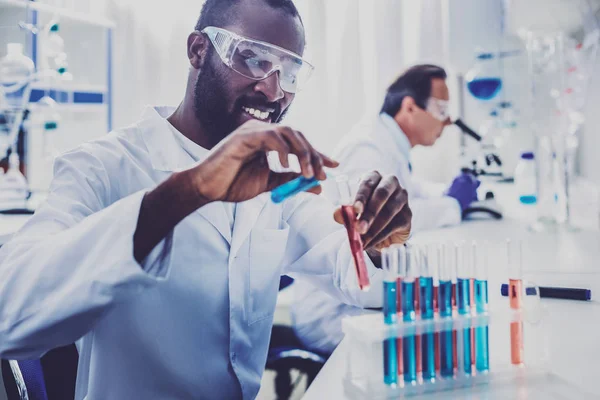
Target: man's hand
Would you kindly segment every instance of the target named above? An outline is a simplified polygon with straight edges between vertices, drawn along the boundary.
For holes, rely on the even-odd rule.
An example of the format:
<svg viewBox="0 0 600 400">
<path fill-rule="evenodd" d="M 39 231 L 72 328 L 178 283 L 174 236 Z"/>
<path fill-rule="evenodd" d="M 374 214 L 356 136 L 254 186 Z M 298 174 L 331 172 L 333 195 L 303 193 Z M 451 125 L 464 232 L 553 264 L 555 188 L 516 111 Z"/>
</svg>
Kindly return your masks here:
<svg viewBox="0 0 600 400">
<path fill-rule="evenodd" d="M 481 183 L 472 173 L 460 173 L 462 174 L 455 178 L 447 192 L 447 196 L 455 198 L 459 204 L 463 212 L 469 207 L 471 203 L 477 201 L 477 190 Z"/>
<path fill-rule="evenodd" d="M 294 154 L 298 158 L 302 174 L 307 178 L 315 177 L 320 180 L 327 179 L 323 167 L 336 167 L 338 163 L 314 149 L 300 132 L 288 127 L 251 120 L 239 127 L 213 149 L 207 159 L 189 171 L 190 177 L 200 196 L 210 201 L 241 202 L 255 197 L 299 176 L 295 173 L 275 173 L 269 169 L 267 161 L 267 151 L 277 151 L 282 166 L 288 168 L 288 154 Z M 322 189 L 318 186 L 310 190 L 318 194 Z"/>
<path fill-rule="evenodd" d="M 338 163 L 315 150 L 307 141 L 301 133 L 288 127 L 265 123 L 253 120 L 242 125 L 216 146 L 205 160 L 190 169 L 174 174 L 150 192 L 145 195 L 141 205 L 139 218 L 134 236 L 134 258 L 141 263 L 155 246 L 184 218 L 199 208 L 213 201 L 240 202 L 251 199 L 299 176 L 297 173 L 275 173 L 270 170 L 267 161 L 267 152 L 277 151 L 282 165 L 288 167 L 288 154 L 294 154 L 298 158 L 302 175 L 308 178 L 315 177 L 320 180 L 327 179 L 323 167 L 336 167 Z M 309 191 L 316 193 L 321 192 L 321 187 L 317 186 Z"/>
<path fill-rule="evenodd" d="M 401 244 L 407 241 L 410 234 L 412 214 L 408 204 L 408 198 L 406 190 L 401 187 L 397 178 L 393 176 L 382 177 L 378 172 L 372 172 L 362 180 L 355 198 L 354 206 L 356 213 L 360 215 L 357 221 L 357 228 L 361 235 L 365 249 L 372 258 L 382 249 L 393 244 Z M 343 223 L 341 209 L 336 209 L 334 217 L 338 223 Z"/>
</svg>

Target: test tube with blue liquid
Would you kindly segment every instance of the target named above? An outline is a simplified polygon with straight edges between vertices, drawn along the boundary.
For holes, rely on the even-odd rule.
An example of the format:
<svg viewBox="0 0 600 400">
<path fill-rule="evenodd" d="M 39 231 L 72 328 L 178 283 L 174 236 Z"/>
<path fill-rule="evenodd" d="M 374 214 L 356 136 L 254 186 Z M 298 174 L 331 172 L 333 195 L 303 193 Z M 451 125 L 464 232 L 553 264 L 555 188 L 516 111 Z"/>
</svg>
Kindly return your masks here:
<svg viewBox="0 0 600 400">
<path fill-rule="evenodd" d="M 271 200 L 275 203 L 280 203 L 289 198 L 301 192 L 309 190 L 314 187 L 318 186 L 321 182 L 315 177 L 307 178 L 303 176 L 300 176 L 275 188 L 271 192 Z"/>
<path fill-rule="evenodd" d="M 407 244 L 405 257 L 400 257 L 399 262 L 404 263 L 404 267 L 400 263 L 400 269 L 402 281 L 401 288 L 402 294 L 402 313 L 404 322 L 415 322 L 416 318 L 415 301 L 415 281 L 418 277 L 418 266 L 413 257 L 413 247 Z M 403 360 L 404 382 L 410 384 L 416 384 L 417 380 L 417 360 L 415 335 L 404 337 L 402 342 L 403 348 Z"/>
<path fill-rule="evenodd" d="M 440 259 L 438 276 L 439 276 L 438 300 L 439 314 L 442 319 L 447 318 L 451 319 L 453 311 L 452 306 L 453 270 L 454 272 L 453 264 L 450 259 L 450 247 L 446 245 L 442 245 L 438 250 L 440 253 Z M 440 356 L 440 375 L 445 378 L 449 378 L 454 376 L 454 352 L 453 329 L 440 332 L 440 342 L 439 346 Z"/>
<path fill-rule="evenodd" d="M 421 317 L 424 320 L 430 320 L 434 318 L 434 265 L 429 253 L 430 249 L 434 253 L 436 249 L 429 246 L 425 246 L 418 251 L 420 268 L 419 289 L 419 301 Z M 423 380 L 434 382 L 436 376 L 435 353 L 435 334 L 432 332 L 423 334 L 420 341 L 421 345 L 422 374 Z"/>
<path fill-rule="evenodd" d="M 457 245 L 456 251 L 457 281 L 457 307 L 459 315 L 469 315 L 471 310 L 470 281 L 473 274 L 472 264 L 471 247 L 463 243 Z M 462 348 L 462 357 L 463 365 L 458 365 L 459 371 L 462 367 L 462 371 L 469 376 L 472 372 L 472 354 L 471 327 L 463 329 L 459 336 L 460 347 Z"/>
<path fill-rule="evenodd" d="M 399 289 L 397 286 L 397 281 L 399 274 L 399 257 L 405 257 L 405 250 L 404 246 L 398 245 L 393 245 L 382 250 L 383 286 L 383 308 L 384 324 L 391 325 L 398 323 L 398 313 L 397 292 Z M 397 342 L 395 338 L 389 338 L 384 340 L 383 345 L 384 373 L 384 383 L 392 387 L 398 386 L 398 361 Z"/>
<path fill-rule="evenodd" d="M 488 266 L 488 244 L 484 242 L 482 246 L 477 246 L 475 242 L 473 244 L 473 257 L 475 268 L 474 295 L 475 307 L 476 313 L 480 315 L 488 313 L 488 274 L 487 270 Z M 478 373 L 487 373 L 489 370 L 489 333 L 488 326 L 475 327 L 475 344 L 476 348 L 475 355 L 475 366 Z"/>
</svg>

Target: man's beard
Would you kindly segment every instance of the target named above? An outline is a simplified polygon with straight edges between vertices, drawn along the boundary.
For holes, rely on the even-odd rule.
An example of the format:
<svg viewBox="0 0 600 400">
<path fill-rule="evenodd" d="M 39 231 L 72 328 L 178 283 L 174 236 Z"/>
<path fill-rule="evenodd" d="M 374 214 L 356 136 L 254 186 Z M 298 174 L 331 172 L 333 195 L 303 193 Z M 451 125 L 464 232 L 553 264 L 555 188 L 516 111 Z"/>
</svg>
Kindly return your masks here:
<svg viewBox="0 0 600 400">
<path fill-rule="evenodd" d="M 276 109 L 275 116 L 280 112 L 280 105 L 276 103 L 269 103 L 264 95 L 258 94 L 252 98 L 248 97 L 241 97 L 237 99 L 231 112 L 228 109 L 228 100 L 226 94 L 227 81 L 223 76 L 219 74 L 211 61 L 213 55 L 213 51 L 209 51 L 204 68 L 200 71 L 194 91 L 194 105 L 196 118 L 200 121 L 210 138 L 214 139 L 215 144 L 227 136 L 237 128 L 237 113 L 241 112 L 242 105 L 252 105 L 265 104 Z M 289 107 L 279 115 L 274 122 L 277 123 L 283 119 L 289 108 Z"/>
<path fill-rule="evenodd" d="M 210 61 L 212 54 L 208 54 L 208 59 L 205 66 L 199 74 L 194 91 L 194 105 L 196 117 L 201 123 L 209 137 L 213 139 L 215 144 L 220 141 L 237 128 L 234 117 L 228 110 L 227 103 L 228 103 L 224 88 L 225 82 L 222 77 L 218 75 L 214 67 Z"/>
</svg>

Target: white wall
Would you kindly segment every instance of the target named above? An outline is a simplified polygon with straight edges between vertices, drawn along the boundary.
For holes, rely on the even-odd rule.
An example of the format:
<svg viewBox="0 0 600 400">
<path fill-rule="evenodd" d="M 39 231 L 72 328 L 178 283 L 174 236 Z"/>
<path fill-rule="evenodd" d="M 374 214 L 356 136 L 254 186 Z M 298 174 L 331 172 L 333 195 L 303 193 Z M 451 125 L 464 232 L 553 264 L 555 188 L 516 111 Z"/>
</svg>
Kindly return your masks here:
<svg viewBox="0 0 600 400">
<path fill-rule="evenodd" d="M 587 105 L 586 122 L 581 140 L 580 149 L 580 166 L 581 174 L 596 184 L 600 185 L 600 114 L 600 77 L 597 73 L 593 78 L 591 85 L 589 101 Z M 594 71 L 600 71 L 600 57 L 596 64 Z"/>
<path fill-rule="evenodd" d="M 456 82 L 456 74 L 464 74 L 472 66 L 476 47 L 493 50 L 498 48 L 501 28 L 503 0 L 422 0 L 418 1 L 400 0 L 302 0 L 296 2 L 305 22 L 307 37 L 307 56 L 317 67 L 310 84 L 297 96 L 285 122 L 303 131 L 316 146 L 326 152 L 331 152 L 340 138 L 366 113 L 375 113 L 380 106 L 386 86 L 407 66 L 421 62 L 432 62 L 444 66 L 450 74 L 449 83 L 452 98 L 457 99 L 460 90 Z M 145 104 L 177 104 L 183 95 L 188 68 L 185 50 L 186 37 L 192 30 L 201 8 L 202 0 L 172 0 L 166 4 L 148 8 L 146 2 L 137 0 L 109 0 L 109 17 L 118 22 L 114 42 L 115 54 L 114 99 L 114 127 L 136 122 Z M 439 181 L 450 180 L 459 168 L 459 133 L 451 127 L 433 148 L 414 150 L 415 174 Z M 582 142 L 589 144 L 582 152 L 582 171 L 589 176 L 599 175 L 592 148 L 598 148 L 598 141 L 589 128 Z M 477 129 L 489 110 L 466 95 L 465 119 Z M 522 75 L 513 74 L 513 87 L 526 87 Z M 598 113 L 590 112 L 588 127 L 597 125 Z M 600 101 L 597 94 L 590 104 L 592 110 Z M 516 94 L 508 94 L 512 101 L 519 102 Z M 453 109 L 455 116 L 457 111 L 455 102 Z"/>
</svg>

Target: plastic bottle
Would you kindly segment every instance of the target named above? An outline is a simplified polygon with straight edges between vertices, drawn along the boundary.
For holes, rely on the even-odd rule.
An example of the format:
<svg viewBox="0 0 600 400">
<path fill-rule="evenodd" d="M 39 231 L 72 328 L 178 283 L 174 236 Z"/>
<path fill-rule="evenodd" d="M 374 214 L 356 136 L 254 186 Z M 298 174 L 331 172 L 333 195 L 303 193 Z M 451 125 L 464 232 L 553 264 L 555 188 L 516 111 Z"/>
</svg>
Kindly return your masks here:
<svg viewBox="0 0 600 400">
<path fill-rule="evenodd" d="M 515 170 L 515 182 L 520 202 L 523 204 L 535 204 L 537 200 L 536 189 L 536 172 L 533 152 L 523 152 Z"/>
<path fill-rule="evenodd" d="M 0 60 L 0 83 L 5 96 L 5 102 L 7 107 L 11 110 L 20 110 L 24 108 L 25 102 L 24 96 L 28 93 L 27 89 L 31 81 L 35 68 L 33 61 L 28 57 L 23 54 L 23 45 L 19 43 L 7 43 L 7 55 Z"/>
<path fill-rule="evenodd" d="M 25 176 L 20 172 L 19 168 L 20 162 L 18 154 L 14 151 L 12 151 L 9 157 L 9 167 L 2 180 L 2 185 L 0 188 L 0 200 L 9 201 L 23 201 L 27 199 L 28 193 L 28 185 Z"/>
</svg>

